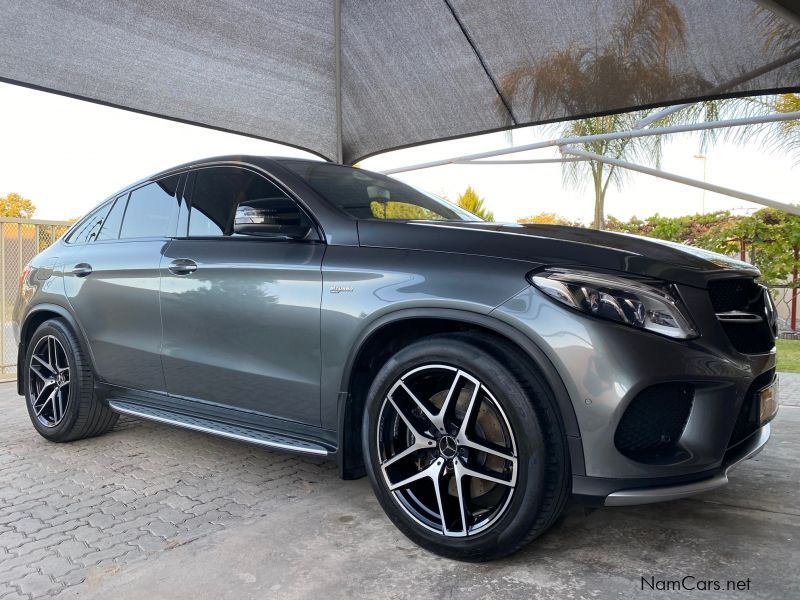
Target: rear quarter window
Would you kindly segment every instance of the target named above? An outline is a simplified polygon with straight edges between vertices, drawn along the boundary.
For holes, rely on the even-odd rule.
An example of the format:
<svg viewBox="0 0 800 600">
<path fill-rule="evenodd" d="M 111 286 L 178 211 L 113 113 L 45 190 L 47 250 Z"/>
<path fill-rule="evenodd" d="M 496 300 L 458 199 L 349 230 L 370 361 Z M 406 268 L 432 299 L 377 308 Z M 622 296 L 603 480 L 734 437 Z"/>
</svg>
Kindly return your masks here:
<svg viewBox="0 0 800 600">
<path fill-rule="evenodd" d="M 93 210 L 75 225 L 64 238 L 67 243 L 72 244 L 84 244 L 93 241 L 99 232 L 105 219 L 106 215 L 111 207 L 111 203 L 109 200 Z"/>
</svg>

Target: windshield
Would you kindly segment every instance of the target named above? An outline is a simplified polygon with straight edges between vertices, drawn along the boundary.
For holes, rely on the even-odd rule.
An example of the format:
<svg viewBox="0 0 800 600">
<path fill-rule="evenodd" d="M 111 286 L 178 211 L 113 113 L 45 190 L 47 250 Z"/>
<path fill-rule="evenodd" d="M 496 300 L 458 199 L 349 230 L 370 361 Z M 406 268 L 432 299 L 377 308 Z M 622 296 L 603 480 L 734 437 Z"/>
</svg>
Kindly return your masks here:
<svg viewBox="0 0 800 600">
<path fill-rule="evenodd" d="M 299 176 L 315 191 L 328 201 L 355 218 L 363 219 L 412 220 L 439 221 L 445 220 L 468 221 L 482 221 L 478 217 L 445 200 L 418 190 L 401 182 L 379 174 L 355 168 L 329 163 L 288 160 L 279 161 Z"/>
</svg>

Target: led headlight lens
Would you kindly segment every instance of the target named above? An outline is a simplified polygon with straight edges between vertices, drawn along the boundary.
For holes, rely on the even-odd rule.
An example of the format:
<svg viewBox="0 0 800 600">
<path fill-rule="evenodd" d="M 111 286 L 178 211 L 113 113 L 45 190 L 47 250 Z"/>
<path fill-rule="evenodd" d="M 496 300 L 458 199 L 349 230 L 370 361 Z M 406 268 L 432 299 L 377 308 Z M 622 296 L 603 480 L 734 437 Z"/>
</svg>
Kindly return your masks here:
<svg viewBox="0 0 800 600">
<path fill-rule="evenodd" d="M 670 292 L 670 286 L 643 282 L 626 278 L 592 272 L 553 268 L 533 274 L 529 279 L 537 288 L 558 301 L 584 313 L 636 327 L 674 338 L 686 339 L 698 336 L 697 331 L 676 297 Z"/>
</svg>

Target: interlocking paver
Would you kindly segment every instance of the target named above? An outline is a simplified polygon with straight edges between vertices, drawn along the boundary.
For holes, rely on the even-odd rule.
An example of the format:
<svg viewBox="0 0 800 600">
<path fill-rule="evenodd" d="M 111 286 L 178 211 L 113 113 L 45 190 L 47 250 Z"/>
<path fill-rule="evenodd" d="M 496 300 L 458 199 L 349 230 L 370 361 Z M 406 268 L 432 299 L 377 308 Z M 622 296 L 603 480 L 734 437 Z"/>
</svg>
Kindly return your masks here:
<svg viewBox="0 0 800 600">
<path fill-rule="evenodd" d="M 800 373 L 779 373 L 780 387 L 779 394 L 781 403 L 784 404 L 796 406 L 800 406 Z"/>
<path fill-rule="evenodd" d="M 48 575 L 38 572 L 31 572 L 17 582 L 17 584 L 23 594 L 27 594 L 34 598 L 40 598 L 45 596 L 60 589 L 61 585 L 57 583 Z"/>
<path fill-rule="evenodd" d="M 305 485 L 337 477 L 333 463 L 266 450 L 124 417 L 110 434 L 69 444 L 51 444 L 39 437 L 31 426 L 22 399 L 16 395 L 13 384 L 0 384 L 0 443 L 4 449 L 0 457 L 0 583 L 0 600 L 10 597 L 35 598 L 82 584 L 95 571 L 130 563 L 225 529 L 233 524 L 262 515 L 288 495 L 301 496 Z"/>
<path fill-rule="evenodd" d="M 288 502 L 327 501 L 317 490 L 336 479 L 336 467 L 332 462 L 270 451 L 196 433 L 131 419 L 122 419 L 114 431 L 104 436 L 69 444 L 50 444 L 41 439 L 30 425 L 23 401 L 16 395 L 13 384 L 0 384 L 0 527 L 0 600 L 12 597 L 30 598 L 75 587 L 94 575 L 132 563 L 280 510 Z M 800 401 L 800 377 L 782 377 L 781 400 Z"/>
<path fill-rule="evenodd" d="M 74 539 L 69 539 L 56 545 L 53 548 L 59 555 L 73 561 L 82 557 L 91 552 L 91 548 L 84 542 Z"/>
</svg>

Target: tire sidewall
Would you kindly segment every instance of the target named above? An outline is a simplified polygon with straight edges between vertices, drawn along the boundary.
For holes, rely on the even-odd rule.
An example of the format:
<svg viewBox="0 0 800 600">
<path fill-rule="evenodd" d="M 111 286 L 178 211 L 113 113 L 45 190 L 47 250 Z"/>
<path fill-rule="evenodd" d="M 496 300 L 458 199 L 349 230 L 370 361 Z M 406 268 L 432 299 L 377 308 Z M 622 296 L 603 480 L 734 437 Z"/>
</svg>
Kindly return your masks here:
<svg viewBox="0 0 800 600">
<path fill-rule="evenodd" d="M 25 358 L 23 387 L 27 409 L 33 425 L 42 436 L 50 440 L 58 441 L 65 438 L 71 431 L 78 417 L 79 409 L 78 405 L 81 393 L 77 353 L 79 349 L 75 347 L 75 343 L 65 326 L 57 320 L 52 320 L 44 323 L 36 330 L 27 345 Z M 38 342 L 44 337 L 50 335 L 54 336 L 61 344 L 65 351 L 69 368 L 70 385 L 66 410 L 63 420 L 54 427 L 46 427 L 40 423 L 33 407 L 33 400 L 31 396 L 31 386 L 30 369 L 33 353 Z"/>
<path fill-rule="evenodd" d="M 453 339 L 432 338 L 415 343 L 399 351 L 380 370 L 368 393 L 362 430 L 362 441 L 366 468 L 377 498 L 391 520 L 403 533 L 417 543 L 440 554 L 465 560 L 485 560 L 501 548 L 517 545 L 528 533 L 538 514 L 545 482 L 546 447 L 538 415 L 523 388 L 500 362 L 483 350 L 464 341 Z M 444 364 L 460 368 L 478 379 L 492 394 L 507 416 L 516 442 L 518 459 L 517 482 L 512 499 L 501 517 L 486 530 L 467 538 L 448 537 L 432 532 L 411 519 L 399 505 L 385 485 L 379 464 L 377 448 L 377 427 L 379 414 L 387 393 L 397 379 L 412 369 L 426 364 Z"/>
</svg>

